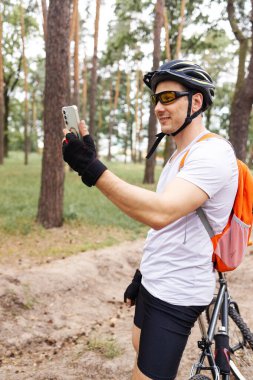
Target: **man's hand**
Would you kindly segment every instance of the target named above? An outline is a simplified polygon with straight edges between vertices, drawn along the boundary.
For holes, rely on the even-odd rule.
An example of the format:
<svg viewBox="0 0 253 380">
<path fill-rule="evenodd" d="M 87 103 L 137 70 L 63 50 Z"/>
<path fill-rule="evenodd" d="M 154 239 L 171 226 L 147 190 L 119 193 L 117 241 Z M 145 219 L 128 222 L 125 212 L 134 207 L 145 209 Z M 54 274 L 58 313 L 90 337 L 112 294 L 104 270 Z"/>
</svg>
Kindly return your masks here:
<svg viewBox="0 0 253 380">
<path fill-rule="evenodd" d="M 93 140 L 90 135 L 89 135 L 84 121 L 81 121 L 79 125 L 79 130 L 82 137 L 81 141 L 75 134 L 70 132 L 66 129 L 62 130 L 65 136 L 62 146 L 63 157 L 64 159 L 74 171 L 78 172 L 81 177 L 83 182 L 89 187 L 94 186 L 99 178 L 107 168 L 102 162 L 97 159 L 96 148 Z"/>
<path fill-rule="evenodd" d="M 137 269 L 131 283 L 130 283 L 125 291 L 124 296 L 124 301 L 129 307 L 135 305 L 136 299 L 138 295 L 139 291 L 139 288 L 141 284 L 142 275 L 138 268 Z"/>
</svg>

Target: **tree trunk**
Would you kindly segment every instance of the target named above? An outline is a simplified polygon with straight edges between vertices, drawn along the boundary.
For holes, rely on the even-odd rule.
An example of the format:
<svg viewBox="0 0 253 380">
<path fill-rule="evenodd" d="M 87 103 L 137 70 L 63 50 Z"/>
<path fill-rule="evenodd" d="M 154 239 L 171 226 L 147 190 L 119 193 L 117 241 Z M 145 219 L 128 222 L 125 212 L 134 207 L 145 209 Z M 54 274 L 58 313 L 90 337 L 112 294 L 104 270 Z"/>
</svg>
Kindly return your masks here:
<svg viewBox="0 0 253 380">
<path fill-rule="evenodd" d="M 87 104 L 87 69 L 86 56 L 84 57 L 83 68 L 82 76 L 83 78 L 82 95 L 82 113 L 84 120 L 86 120 Z"/>
<path fill-rule="evenodd" d="M 78 108 L 79 104 L 79 90 L 80 86 L 79 85 L 79 19 L 78 4 L 78 0 L 77 0 L 75 18 L 75 28 L 74 39 L 75 43 L 74 56 L 74 83 L 73 100 L 73 104 L 75 104 Z"/>
<path fill-rule="evenodd" d="M 96 133 L 95 128 L 95 123 L 96 103 L 97 81 L 97 60 L 98 38 L 99 26 L 100 4 L 101 0 L 96 0 L 96 11 L 95 24 L 94 43 L 94 47 L 92 63 L 91 81 L 90 96 L 90 112 L 89 129 L 90 135 L 94 138 Z"/>
<path fill-rule="evenodd" d="M 166 136 L 165 145 L 163 155 L 164 162 L 163 160 L 163 166 L 165 166 L 168 160 L 172 155 L 176 148 L 175 142 L 171 136 Z"/>
<path fill-rule="evenodd" d="M 46 50 L 46 70 L 45 87 L 44 110 L 44 147 L 42 167 L 41 187 L 38 211 L 37 217 L 37 221 L 47 228 L 58 227 L 62 225 L 63 219 L 63 202 L 64 180 L 64 165 L 62 157 L 62 144 L 61 146 L 63 121 L 62 122 L 61 107 L 69 103 L 69 39 L 70 17 L 70 0 L 51 0 L 48 13 L 48 26 Z"/>
<path fill-rule="evenodd" d="M 24 102 L 24 164 L 27 165 L 28 163 L 28 154 L 30 149 L 30 145 L 28 131 L 29 112 L 28 107 L 28 72 L 26 56 L 25 47 L 25 34 L 24 15 L 24 11 L 22 1 L 21 2 L 20 10 L 21 24 L 21 28 L 22 50 L 22 58 L 24 77 L 24 93 L 25 97 Z"/>
<path fill-rule="evenodd" d="M 169 28 L 168 19 L 167 10 L 165 6 L 163 7 L 164 13 L 164 19 L 165 37 L 165 46 L 166 58 L 167 60 L 171 60 L 171 54 L 170 43 Z"/>
<path fill-rule="evenodd" d="M 115 88 L 114 105 L 114 116 L 115 118 L 115 114 L 118 107 L 118 103 L 120 88 L 121 75 L 121 71 L 119 67 L 118 67 L 116 83 Z M 115 123 L 115 120 L 114 121 Z"/>
<path fill-rule="evenodd" d="M 133 162 L 136 162 L 137 160 L 138 140 L 139 140 L 139 102 L 139 71 L 137 68 L 136 75 L 136 84 L 135 103 L 135 121 L 134 126 L 135 124 L 134 141 L 133 152 L 133 156 L 132 158 Z"/>
<path fill-rule="evenodd" d="M 9 106 L 10 98 L 6 90 L 4 88 L 4 103 L 5 107 L 4 118 L 4 134 L 3 138 L 4 144 L 4 157 L 6 158 L 8 157 L 9 149 L 9 145 L 8 126 L 8 122 L 9 110 Z"/>
<path fill-rule="evenodd" d="M 3 81 L 4 83 L 3 74 L 3 66 L 2 47 L 2 34 L 3 36 L 2 29 L 2 15 L 0 12 L 0 164 L 1 166 L 4 162 L 4 114 L 5 110 L 4 101 L 4 86 Z"/>
<path fill-rule="evenodd" d="M 36 152 L 38 149 L 38 141 L 37 124 L 37 109 L 36 98 L 35 91 L 33 91 L 32 96 L 32 131 L 31 135 L 33 135 L 36 140 Z"/>
<path fill-rule="evenodd" d="M 138 160 L 141 164 L 142 160 L 142 150 L 143 134 L 143 103 L 141 100 L 140 105 L 140 109 L 139 126 L 139 149 Z M 143 99 L 144 83 L 142 79 L 143 75 L 142 71 L 139 72 L 140 80 L 140 99 Z"/>
<path fill-rule="evenodd" d="M 211 121 L 212 109 L 210 106 L 205 112 L 205 126 L 207 130 L 210 130 L 211 126 Z"/>
<path fill-rule="evenodd" d="M 161 52 L 160 39 L 161 35 L 161 31 L 163 24 L 164 19 L 163 6 L 163 0 L 157 0 L 155 8 L 154 36 L 153 45 L 154 43 L 153 58 L 153 70 L 158 69 L 160 61 Z M 148 128 L 148 151 L 149 151 L 154 141 L 157 130 L 156 123 L 156 118 L 154 112 L 154 107 L 150 102 L 150 112 Z M 146 160 L 145 170 L 143 183 L 154 183 L 154 173 L 156 158 L 156 154 L 154 153 L 149 160 Z"/>
<path fill-rule="evenodd" d="M 181 0 L 180 18 L 180 21 L 178 29 L 178 34 L 176 44 L 176 48 L 175 59 L 178 59 L 181 51 L 182 38 L 182 34 L 185 21 L 185 10 L 186 0 Z"/>
<path fill-rule="evenodd" d="M 101 130 L 103 126 L 103 109 L 102 104 L 100 104 L 98 114 L 98 130 Z"/>
<path fill-rule="evenodd" d="M 17 70 L 12 72 L 8 77 L 4 77 L 4 103 L 5 107 L 4 120 L 4 157 L 8 157 L 9 147 L 8 125 L 8 121 L 10 105 L 10 99 L 19 81 L 20 74 L 22 65 L 22 54 L 19 59 L 18 69 Z"/>
<path fill-rule="evenodd" d="M 252 168 L 253 170 L 253 147 L 251 144 L 249 151 L 248 161 L 247 163 L 251 170 Z"/>
<path fill-rule="evenodd" d="M 10 102 L 10 98 L 15 88 L 18 83 L 22 64 L 22 57 L 21 55 L 19 62 L 19 64 L 18 69 L 16 73 L 16 77 L 13 82 L 12 85 L 10 84 L 13 78 L 14 74 L 4 81 L 4 157 L 8 157 L 9 149 L 9 137 L 8 130 L 9 132 L 8 122 L 9 118 Z"/>
<path fill-rule="evenodd" d="M 41 0 L 42 13 L 43 17 L 43 25 L 44 39 L 46 42 L 47 34 L 47 5 L 46 0 Z"/>
<path fill-rule="evenodd" d="M 126 133 L 124 141 L 124 148 L 125 164 L 127 161 L 128 141 L 129 139 L 130 119 L 130 115 L 131 115 L 130 109 L 131 105 L 130 94 L 131 87 L 130 80 L 130 75 L 131 74 L 127 73 L 126 84 L 126 103 L 127 107 L 126 116 Z"/>
<path fill-rule="evenodd" d="M 109 161 L 111 160 L 112 156 L 111 152 L 112 142 L 113 129 L 115 125 L 116 117 L 116 112 L 118 105 L 119 92 L 120 88 L 121 72 L 120 68 L 118 66 L 117 77 L 115 87 L 115 91 L 113 105 L 113 110 L 112 107 L 112 103 L 111 103 L 110 104 L 110 110 L 112 109 L 112 111 L 110 113 L 109 127 L 108 134 L 108 153 L 107 157 Z M 112 88 L 110 91 L 112 96 Z M 112 102 L 112 98 L 111 97 L 110 103 L 111 101 Z"/>
<path fill-rule="evenodd" d="M 250 114 L 252 109 L 253 99 L 253 29 L 252 27 L 251 40 L 251 53 L 247 76 L 245 78 L 245 65 L 247 53 L 247 39 L 239 28 L 235 15 L 234 3 L 233 0 L 228 0 L 227 10 L 231 27 L 240 45 L 239 52 L 239 62 L 236 86 L 231 108 L 229 130 L 229 138 L 234 147 L 237 157 L 244 161 L 246 160 L 247 148 L 247 144 L 249 125 Z M 253 0 L 251 0 L 252 7 L 251 12 L 251 19 L 253 19 Z"/>
<path fill-rule="evenodd" d="M 109 99 L 109 116 L 108 133 L 108 149 L 107 158 L 110 162 L 111 158 L 111 148 L 112 140 L 111 142 L 112 136 L 112 131 L 113 115 L 112 117 L 113 111 L 113 94 L 112 81 L 110 82 Z"/>
<path fill-rule="evenodd" d="M 73 4 L 71 16 L 70 21 L 70 34 L 69 36 L 70 42 L 74 40 L 75 32 L 76 28 L 76 24 L 77 16 L 76 18 L 78 11 L 78 0 L 72 0 Z"/>
</svg>

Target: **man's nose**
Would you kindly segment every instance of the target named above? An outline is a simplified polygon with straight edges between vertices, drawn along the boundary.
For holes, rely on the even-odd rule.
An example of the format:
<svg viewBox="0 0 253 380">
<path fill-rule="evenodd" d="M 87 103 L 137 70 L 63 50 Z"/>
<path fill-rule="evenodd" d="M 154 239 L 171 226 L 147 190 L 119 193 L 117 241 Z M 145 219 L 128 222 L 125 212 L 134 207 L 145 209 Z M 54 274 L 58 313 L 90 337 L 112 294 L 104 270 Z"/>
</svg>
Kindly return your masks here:
<svg viewBox="0 0 253 380">
<path fill-rule="evenodd" d="M 160 111 L 163 111 L 165 107 L 164 106 L 159 100 L 158 101 L 155 107 L 155 111 L 156 113 Z"/>
</svg>

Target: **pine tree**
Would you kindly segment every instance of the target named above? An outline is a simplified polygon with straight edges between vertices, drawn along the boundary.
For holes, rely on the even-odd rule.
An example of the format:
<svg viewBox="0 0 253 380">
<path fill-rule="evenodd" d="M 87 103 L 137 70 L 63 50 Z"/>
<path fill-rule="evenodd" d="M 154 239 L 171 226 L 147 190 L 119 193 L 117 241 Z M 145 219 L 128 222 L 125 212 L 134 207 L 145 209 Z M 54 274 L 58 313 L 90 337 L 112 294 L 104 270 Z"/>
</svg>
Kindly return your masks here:
<svg viewBox="0 0 253 380">
<path fill-rule="evenodd" d="M 38 208 L 37 221 L 47 228 L 57 227 L 62 225 L 63 219 L 63 194 L 64 172 L 64 165 L 62 157 L 62 150 L 61 146 L 63 121 L 62 120 L 61 109 L 64 105 L 69 104 L 69 42 L 70 20 L 70 0 L 51 0 L 49 6 L 47 22 L 46 66 L 46 76 L 44 106 L 44 146 L 42 166 L 41 186 L 39 204 Z"/>
</svg>

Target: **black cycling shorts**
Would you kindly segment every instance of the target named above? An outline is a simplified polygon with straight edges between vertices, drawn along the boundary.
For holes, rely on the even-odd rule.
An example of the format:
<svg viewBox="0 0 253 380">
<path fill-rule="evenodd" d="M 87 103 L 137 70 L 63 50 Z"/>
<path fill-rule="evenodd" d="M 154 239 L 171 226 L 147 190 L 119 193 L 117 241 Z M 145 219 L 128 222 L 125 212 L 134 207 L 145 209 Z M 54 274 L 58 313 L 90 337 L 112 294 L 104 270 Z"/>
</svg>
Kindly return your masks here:
<svg viewBox="0 0 253 380">
<path fill-rule="evenodd" d="M 136 302 L 136 306 L 134 320 L 134 324 L 141 329 L 139 351 L 137 364 L 141 372 L 153 380 L 174 380 L 176 377 L 180 361 L 192 328 L 199 315 L 203 312 L 206 306 L 178 306 L 170 304 L 153 296 L 141 285 L 139 293 Z"/>
</svg>

